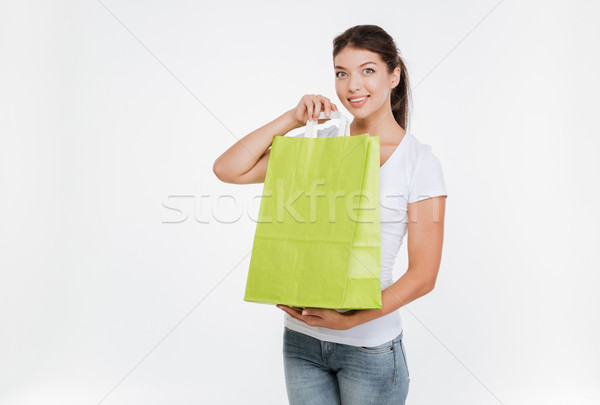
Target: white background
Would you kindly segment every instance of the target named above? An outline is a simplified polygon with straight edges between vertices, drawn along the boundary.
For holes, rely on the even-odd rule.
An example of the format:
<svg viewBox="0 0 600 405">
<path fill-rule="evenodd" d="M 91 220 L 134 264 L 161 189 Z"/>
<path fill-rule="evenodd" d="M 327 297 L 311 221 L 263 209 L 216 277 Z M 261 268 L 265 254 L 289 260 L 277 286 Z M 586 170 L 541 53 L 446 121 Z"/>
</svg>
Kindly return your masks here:
<svg viewBox="0 0 600 405">
<path fill-rule="evenodd" d="M 242 301 L 259 203 L 252 204 L 263 185 L 233 185 L 220 182 L 211 171 L 214 160 L 237 140 L 295 106 L 304 93 L 321 93 L 341 105 L 335 94 L 331 53 L 333 37 L 356 24 L 379 24 L 394 37 L 406 61 L 413 89 L 412 133 L 430 146 L 442 163 L 448 191 L 444 252 L 436 290 L 401 309 L 410 375 L 409 404 L 600 404 L 599 256 L 598 160 L 599 5 L 592 1 L 454 1 L 324 2 L 60 1 L 0 1 L 0 11 L 0 404 L 286 404 L 282 357 L 283 312 L 275 307 Z M 406 271 L 406 247 L 400 249 L 395 277 Z"/>
</svg>

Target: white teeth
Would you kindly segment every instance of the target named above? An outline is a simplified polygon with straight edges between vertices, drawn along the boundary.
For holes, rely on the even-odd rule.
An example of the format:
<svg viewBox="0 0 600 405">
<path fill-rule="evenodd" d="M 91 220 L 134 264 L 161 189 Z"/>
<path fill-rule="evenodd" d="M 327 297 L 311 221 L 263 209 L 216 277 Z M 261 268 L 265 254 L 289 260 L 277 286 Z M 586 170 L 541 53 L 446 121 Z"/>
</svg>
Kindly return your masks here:
<svg viewBox="0 0 600 405">
<path fill-rule="evenodd" d="M 356 99 L 350 99 L 351 102 L 358 102 L 363 100 L 367 98 L 367 96 L 364 97 Z"/>
</svg>

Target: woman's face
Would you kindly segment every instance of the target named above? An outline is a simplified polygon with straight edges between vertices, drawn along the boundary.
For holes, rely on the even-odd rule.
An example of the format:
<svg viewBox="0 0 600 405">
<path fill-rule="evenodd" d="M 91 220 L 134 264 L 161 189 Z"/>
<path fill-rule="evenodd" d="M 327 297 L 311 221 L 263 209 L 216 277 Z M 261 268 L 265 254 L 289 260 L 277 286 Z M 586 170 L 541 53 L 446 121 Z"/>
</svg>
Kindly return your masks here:
<svg viewBox="0 0 600 405">
<path fill-rule="evenodd" d="M 386 66 L 377 53 L 362 49 L 346 47 L 335 56 L 334 61 L 336 92 L 339 99 L 342 103 L 353 116 L 360 119 L 364 118 L 381 109 L 391 109 L 390 100 L 390 93 L 393 86 L 395 75 L 387 72 Z"/>
</svg>

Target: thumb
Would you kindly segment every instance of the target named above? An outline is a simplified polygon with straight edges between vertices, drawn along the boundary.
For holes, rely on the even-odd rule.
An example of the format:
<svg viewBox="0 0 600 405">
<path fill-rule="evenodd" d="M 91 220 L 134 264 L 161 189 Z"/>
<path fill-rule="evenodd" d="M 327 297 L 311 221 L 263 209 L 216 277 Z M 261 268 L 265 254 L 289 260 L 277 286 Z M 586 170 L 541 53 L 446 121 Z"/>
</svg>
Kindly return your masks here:
<svg viewBox="0 0 600 405">
<path fill-rule="evenodd" d="M 320 313 L 320 309 L 316 308 L 306 308 L 302 311 L 302 315 L 309 315 L 318 316 Z"/>
</svg>

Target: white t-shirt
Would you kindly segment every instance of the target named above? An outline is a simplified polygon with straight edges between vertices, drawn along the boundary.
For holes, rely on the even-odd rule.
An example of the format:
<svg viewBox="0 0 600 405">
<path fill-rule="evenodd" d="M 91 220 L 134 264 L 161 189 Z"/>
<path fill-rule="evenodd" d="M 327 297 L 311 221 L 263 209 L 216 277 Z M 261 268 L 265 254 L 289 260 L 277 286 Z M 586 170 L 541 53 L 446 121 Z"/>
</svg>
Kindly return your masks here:
<svg viewBox="0 0 600 405">
<path fill-rule="evenodd" d="M 392 275 L 396 257 L 407 231 L 408 218 L 407 213 L 407 204 L 436 196 L 447 195 L 441 164 L 431 150 L 431 146 L 420 142 L 408 131 L 392 154 L 380 169 L 380 211 L 381 233 L 381 289 L 384 290 L 395 282 Z M 399 310 L 346 330 L 339 330 L 321 327 L 313 327 L 284 313 L 284 326 L 321 340 L 357 346 L 376 346 L 393 339 L 403 330 Z M 338 135 L 339 130 L 337 126 L 332 126 L 317 130 L 317 137 L 326 138 Z M 303 133 L 295 136 L 305 136 Z"/>
</svg>

